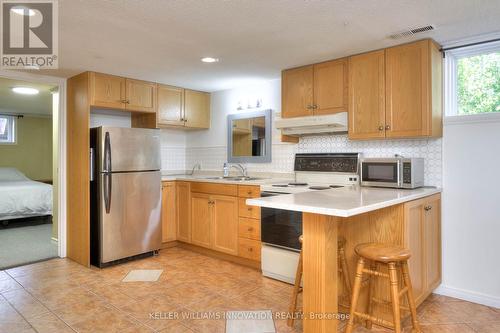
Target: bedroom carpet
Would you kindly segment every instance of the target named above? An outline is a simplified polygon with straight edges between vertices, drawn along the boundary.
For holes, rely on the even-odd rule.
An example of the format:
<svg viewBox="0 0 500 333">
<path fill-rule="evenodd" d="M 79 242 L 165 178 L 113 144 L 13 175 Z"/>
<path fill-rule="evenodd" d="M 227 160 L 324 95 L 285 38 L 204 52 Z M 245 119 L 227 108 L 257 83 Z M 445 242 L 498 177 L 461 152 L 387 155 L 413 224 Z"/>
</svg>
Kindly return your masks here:
<svg viewBox="0 0 500 333">
<path fill-rule="evenodd" d="M 12 228 L 0 229 L 0 270 L 10 267 L 22 265 L 51 258 L 57 257 L 57 244 L 51 240 L 51 234 L 52 224 L 44 224 L 38 225 Z"/>
</svg>

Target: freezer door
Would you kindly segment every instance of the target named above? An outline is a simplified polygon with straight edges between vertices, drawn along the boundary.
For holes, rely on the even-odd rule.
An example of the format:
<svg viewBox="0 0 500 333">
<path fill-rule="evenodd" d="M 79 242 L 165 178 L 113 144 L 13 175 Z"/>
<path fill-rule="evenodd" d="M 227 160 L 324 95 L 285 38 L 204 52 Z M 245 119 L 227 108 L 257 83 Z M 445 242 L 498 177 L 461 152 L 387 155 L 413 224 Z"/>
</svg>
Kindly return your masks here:
<svg viewBox="0 0 500 333">
<path fill-rule="evenodd" d="M 101 193 L 100 212 L 100 255 L 101 264 L 159 249 L 161 245 L 161 176 L 159 171 L 143 172 L 100 174 Z"/>
<path fill-rule="evenodd" d="M 99 127 L 99 163 L 98 167 L 100 172 L 114 172 L 133 171 L 160 170 L 160 131 L 153 129 L 125 128 L 108 127 Z"/>
</svg>

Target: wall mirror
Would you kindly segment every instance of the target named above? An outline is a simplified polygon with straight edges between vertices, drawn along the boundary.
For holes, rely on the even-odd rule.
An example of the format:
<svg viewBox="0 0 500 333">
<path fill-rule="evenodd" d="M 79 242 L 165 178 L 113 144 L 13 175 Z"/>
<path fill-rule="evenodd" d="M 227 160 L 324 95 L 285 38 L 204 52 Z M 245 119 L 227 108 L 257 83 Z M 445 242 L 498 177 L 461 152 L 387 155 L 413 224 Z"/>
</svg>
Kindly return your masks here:
<svg viewBox="0 0 500 333">
<path fill-rule="evenodd" d="M 262 163 L 271 162 L 271 146 L 272 140 L 271 136 L 272 114 L 272 110 L 264 110 L 258 111 L 228 115 L 228 153 L 228 162 L 233 163 Z"/>
</svg>

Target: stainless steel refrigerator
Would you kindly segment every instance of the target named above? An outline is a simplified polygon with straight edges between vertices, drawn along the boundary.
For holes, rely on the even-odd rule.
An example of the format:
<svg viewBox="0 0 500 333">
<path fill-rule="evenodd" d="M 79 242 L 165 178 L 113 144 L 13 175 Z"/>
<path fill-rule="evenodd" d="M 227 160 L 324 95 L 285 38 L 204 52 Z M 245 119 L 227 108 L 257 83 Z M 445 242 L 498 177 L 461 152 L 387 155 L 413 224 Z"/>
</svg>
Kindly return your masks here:
<svg viewBox="0 0 500 333">
<path fill-rule="evenodd" d="M 150 255 L 161 247 L 161 184 L 160 161 L 160 130 L 148 129 L 139 129 L 108 127 L 98 127 L 90 129 L 91 212 L 91 263 L 96 266 L 103 267 L 127 259 Z"/>
</svg>

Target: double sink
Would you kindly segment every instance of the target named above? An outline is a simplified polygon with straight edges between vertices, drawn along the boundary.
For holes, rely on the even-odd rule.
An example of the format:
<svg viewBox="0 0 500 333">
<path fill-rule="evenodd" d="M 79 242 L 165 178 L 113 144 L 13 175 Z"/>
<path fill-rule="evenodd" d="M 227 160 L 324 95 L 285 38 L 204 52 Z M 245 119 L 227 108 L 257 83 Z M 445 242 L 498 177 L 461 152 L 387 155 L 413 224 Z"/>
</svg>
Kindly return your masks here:
<svg viewBox="0 0 500 333">
<path fill-rule="evenodd" d="M 201 179 L 214 180 L 218 180 L 237 181 L 251 181 L 265 179 L 263 178 L 256 177 L 240 176 L 227 177 L 219 176 L 210 176 L 208 177 L 200 177 Z"/>
</svg>

